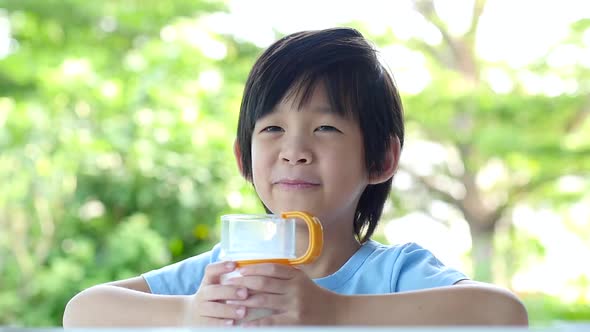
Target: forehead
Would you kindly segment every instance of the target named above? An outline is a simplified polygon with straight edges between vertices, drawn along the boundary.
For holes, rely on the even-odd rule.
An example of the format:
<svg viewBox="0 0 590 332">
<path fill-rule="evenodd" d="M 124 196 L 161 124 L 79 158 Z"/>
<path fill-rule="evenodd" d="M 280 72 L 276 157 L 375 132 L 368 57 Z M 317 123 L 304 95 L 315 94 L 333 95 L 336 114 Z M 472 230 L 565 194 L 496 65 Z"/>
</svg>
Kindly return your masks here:
<svg viewBox="0 0 590 332">
<path fill-rule="evenodd" d="M 296 86 L 289 90 L 274 108 L 273 111 L 291 109 L 301 110 L 308 109 L 319 112 L 328 113 L 332 112 L 332 107 L 330 97 L 323 82 L 318 82 L 312 86 L 306 87 L 302 87 Z"/>
</svg>

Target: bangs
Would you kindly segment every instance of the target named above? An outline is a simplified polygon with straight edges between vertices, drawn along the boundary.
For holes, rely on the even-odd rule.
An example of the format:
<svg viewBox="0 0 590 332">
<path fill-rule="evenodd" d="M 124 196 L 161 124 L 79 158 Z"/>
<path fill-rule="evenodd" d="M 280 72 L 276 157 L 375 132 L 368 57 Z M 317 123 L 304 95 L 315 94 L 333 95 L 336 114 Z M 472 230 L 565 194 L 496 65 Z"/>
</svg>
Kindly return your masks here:
<svg viewBox="0 0 590 332">
<path fill-rule="evenodd" d="M 375 84 L 381 75 L 380 65 L 377 59 L 376 50 L 364 40 L 358 32 L 348 29 L 338 29 L 325 34 L 316 34 L 316 32 L 304 32 L 285 37 L 265 51 L 258 60 L 248 79 L 242 107 L 249 110 L 245 125 L 252 131 L 257 120 L 273 111 L 278 104 L 286 98 L 294 98 L 294 104 L 299 110 L 308 104 L 315 87 L 322 82 L 325 86 L 332 111 L 341 116 L 346 117 L 358 118 L 361 107 L 367 100 Z"/>
<path fill-rule="evenodd" d="M 328 72 L 321 75 L 307 75 L 296 81 L 286 92 L 284 96 L 279 102 L 286 100 L 291 99 L 296 106 L 296 110 L 300 111 L 309 105 L 312 96 L 314 92 L 319 86 L 323 85 L 327 94 L 330 106 L 330 112 L 342 117 L 349 118 L 358 119 L 358 110 L 360 105 L 359 101 L 355 97 L 359 95 L 358 86 L 356 80 L 344 77 L 345 72 L 339 71 Z M 271 112 L 275 109 L 276 105 L 271 108 Z"/>
<path fill-rule="evenodd" d="M 366 97 L 360 87 L 360 75 L 349 67 L 345 69 L 346 66 L 336 66 L 329 71 L 318 73 L 310 72 L 302 74 L 300 78 L 295 78 L 290 85 L 285 84 L 274 91 L 269 91 L 268 96 L 276 96 L 276 98 L 266 98 L 266 103 L 255 108 L 253 123 L 251 123 L 252 129 L 257 120 L 275 111 L 277 105 L 282 102 L 290 99 L 296 107 L 297 112 L 307 107 L 315 90 L 318 86 L 323 85 L 326 90 L 330 105 L 330 112 L 334 113 L 342 117 L 358 120 L 362 101 Z"/>
</svg>

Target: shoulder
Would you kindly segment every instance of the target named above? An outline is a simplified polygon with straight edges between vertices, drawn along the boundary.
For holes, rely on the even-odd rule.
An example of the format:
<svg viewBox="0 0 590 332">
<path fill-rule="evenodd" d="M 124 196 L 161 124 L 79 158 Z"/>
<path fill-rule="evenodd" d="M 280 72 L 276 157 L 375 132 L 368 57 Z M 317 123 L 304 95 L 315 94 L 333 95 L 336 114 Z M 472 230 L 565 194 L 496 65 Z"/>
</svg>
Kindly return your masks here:
<svg viewBox="0 0 590 332">
<path fill-rule="evenodd" d="M 392 286 L 396 292 L 407 291 L 439 287 L 448 286 L 452 285 L 462 280 L 468 279 L 465 274 L 453 268 L 446 265 L 429 250 L 416 243 L 411 242 L 403 244 L 391 246 L 384 246 L 384 251 L 389 252 L 396 257 L 393 267 L 392 274 Z"/>
<path fill-rule="evenodd" d="M 402 259 L 410 255 L 426 251 L 423 247 L 417 244 L 412 242 L 400 244 L 394 244 L 388 245 L 380 243 L 374 240 L 370 240 L 363 244 L 363 247 L 369 248 L 372 252 L 369 257 L 375 259 Z"/>
<path fill-rule="evenodd" d="M 468 279 L 464 274 L 457 270 L 447 266 L 440 260 L 429 250 L 418 244 L 413 242 L 390 245 L 385 245 L 372 240 L 362 245 L 371 248 L 372 252 L 367 258 L 366 263 L 362 270 L 370 270 L 382 276 L 386 275 L 390 276 L 390 286 L 392 292 L 399 292 L 446 286 L 452 285 L 462 280 Z"/>
<path fill-rule="evenodd" d="M 370 247 L 373 251 L 371 255 L 372 257 L 388 259 L 389 260 L 394 259 L 397 261 L 405 263 L 426 260 L 433 264 L 444 266 L 444 264 L 429 250 L 414 242 L 410 242 L 399 244 L 386 245 L 373 240 L 371 240 L 363 245 Z"/>
</svg>

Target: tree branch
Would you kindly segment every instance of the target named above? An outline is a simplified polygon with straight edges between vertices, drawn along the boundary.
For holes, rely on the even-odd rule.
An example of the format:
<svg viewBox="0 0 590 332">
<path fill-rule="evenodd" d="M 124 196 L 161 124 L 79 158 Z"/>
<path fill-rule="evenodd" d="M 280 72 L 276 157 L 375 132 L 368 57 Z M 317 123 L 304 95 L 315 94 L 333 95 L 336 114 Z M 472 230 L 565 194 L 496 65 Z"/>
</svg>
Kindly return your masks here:
<svg viewBox="0 0 590 332">
<path fill-rule="evenodd" d="M 432 0 L 415 0 L 414 5 L 417 12 L 423 16 L 426 20 L 437 28 L 443 37 L 445 41 L 449 46 L 456 60 L 460 58 L 460 51 L 455 40 L 451 35 L 448 30 L 446 24 L 442 20 L 436 13 Z"/>
<path fill-rule="evenodd" d="M 587 117 L 590 116 L 590 95 L 588 95 L 584 104 L 571 118 L 566 124 L 565 129 L 567 133 L 575 132 L 584 122 Z"/>
<path fill-rule="evenodd" d="M 414 4 L 415 10 L 425 18 L 429 22 L 437 28 L 442 35 L 444 40 L 448 45 L 453 55 L 453 67 L 465 77 L 468 82 L 479 83 L 479 75 L 478 68 L 474 53 L 475 37 L 475 30 L 479 21 L 485 2 L 484 0 L 476 0 L 474 7 L 474 16 L 471 23 L 474 30 L 471 35 L 467 35 L 460 39 L 452 36 L 443 20 L 436 14 L 432 0 L 415 0 Z"/>
<path fill-rule="evenodd" d="M 413 171 L 408 168 L 401 165 L 400 169 L 408 173 L 414 178 L 431 191 L 439 195 L 443 201 L 461 207 L 461 201 L 455 198 L 448 192 L 437 186 L 432 179 L 432 178 L 419 175 Z"/>
<path fill-rule="evenodd" d="M 429 55 L 439 64 L 446 68 L 451 68 L 455 65 L 451 62 L 449 62 L 449 58 L 445 57 L 445 53 L 440 52 L 435 48 L 422 40 L 417 38 L 412 38 L 408 43 L 409 46 L 422 52 L 425 54 Z"/>
<path fill-rule="evenodd" d="M 476 32 L 479 25 L 480 18 L 482 14 L 487 3 L 487 1 L 485 0 L 475 0 L 474 7 L 473 6 L 472 20 L 470 26 L 467 32 L 466 31 L 466 35 L 469 39 L 473 40 Z"/>
</svg>

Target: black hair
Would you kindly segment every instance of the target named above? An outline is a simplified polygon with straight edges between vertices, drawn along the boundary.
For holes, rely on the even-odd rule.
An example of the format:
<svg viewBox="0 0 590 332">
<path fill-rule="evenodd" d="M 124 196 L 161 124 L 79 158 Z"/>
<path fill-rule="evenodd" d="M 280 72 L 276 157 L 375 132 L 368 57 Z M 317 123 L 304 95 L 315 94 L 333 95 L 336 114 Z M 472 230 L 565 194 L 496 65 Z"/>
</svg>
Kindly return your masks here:
<svg viewBox="0 0 590 332">
<path fill-rule="evenodd" d="M 238 146 L 241 152 L 241 161 L 243 176 L 252 181 L 251 147 L 252 135 L 256 121 L 272 111 L 283 99 L 294 94 L 301 97 L 299 101 L 299 108 L 308 101 L 315 85 L 321 81 L 325 84 L 332 109 L 341 115 L 351 116 L 358 121 L 362 132 L 365 155 L 365 164 L 369 174 L 379 174 L 383 167 L 388 150 L 393 143 L 392 138 L 396 136 L 403 147 L 404 133 L 402 102 L 392 77 L 383 65 L 379 62 L 375 48 L 357 30 L 350 28 L 332 28 L 332 29 L 298 32 L 284 37 L 274 43 L 263 52 L 254 65 L 247 80 L 241 105 L 237 133 Z M 361 196 L 354 215 L 354 233 L 361 243 L 369 239 L 373 233 L 381 216 L 383 208 L 391 189 L 392 177 L 385 182 L 367 186 Z"/>
</svg>

